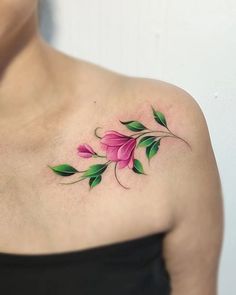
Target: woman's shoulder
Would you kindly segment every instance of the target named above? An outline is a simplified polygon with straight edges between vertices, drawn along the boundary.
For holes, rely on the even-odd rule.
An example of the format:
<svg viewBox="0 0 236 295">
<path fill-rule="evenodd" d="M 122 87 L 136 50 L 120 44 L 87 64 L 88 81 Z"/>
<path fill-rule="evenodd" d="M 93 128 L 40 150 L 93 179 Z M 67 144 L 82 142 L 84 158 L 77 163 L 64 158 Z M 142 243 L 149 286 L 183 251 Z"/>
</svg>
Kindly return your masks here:
<svg viewBox="0 0 236 295">
<path fill-rule="evenodd" d="M 172 83 L 158 79 L 123 75 L 121 79 L 122 83 L 121 82 L 122 93 L 120 93 L 119 100 L 124 115 L 133 111 L 138 116 L 143 116 L 154 109 L 164 115 L 167 122 L 168 120 L 168 129 L 181 135 L 189 140 L 195 148 L 195 151 L 202 149 L 203 151 L 207 145 L 211 146 L 210 136 L 207 121 L 203 111 L 193 94 L 181 87 Z"/>
<path fill-rule="evenodd" d="M 179 256 L 173 245 L 178 242 L 178 251 L 184 248 L 184 244 L 190 242 L 187 238 L 191 236 L 193 246 L 188 255 L 194 255 L 196 250 L 193 245 L 204 242 L 210 249 L 211 243 L 207 244 L 207 239 L 214 225 L 220 230 L 221 199 L 219 177 L 206 120 L 202 111 L 195 98 L 185 90 L 178 86 L 161 80 L 141 77 L 130 76 L 113 72 L 103 67 L 79 60 L 76 65 L 77 69 L 74 77 L 78 84 L 79 91 L 83 90 L 79 100 L 83 110 L 78 108 L 76 118 L 80 118 L 80 122 L 84 128 L 81 140 L 87 142 L 87 134 L 91 134 L 96 127 L 101 127 L 97 135 L 104 138 L 103 143 L 106 147 L 107 156 L 112 163 L 124 160 L 120 165 L 123 169 L 119 176 L 124 183 L 132 188 L 128 192 L 111 181 L 105 185 L 106 178 L 99 185 L 101 190 L 107 186 L 112 189 L 112 193 L 118 195 L 122 192 L 126 195 L 133 196 L 136 202 L 137 216 L 141 217 L 140 208 L 148 208 L 148 217 L 146 217 L 148 224 L 153 223 L 156 228 L 160 227 L 161 214 L 167 216 L 172 223 L 169 237 L 166 244 L 172 257 Z M 181 264 L 181 260 L 176 264 L 173 260 L 169 260 L 170 268 L 174 269 Z M 219 231 L 215 232 L 212 241 L 219 241 Z M 201 236 L 194 234 L 199 231 L 199 225 L 203 231 Z M 132 162 L 133 150 L 135 167 L 131 167 Z M 95 145 L 95 141 L 90 136 L 91 143 Z M 85 117 L 89 124 L 84 124 Z M 187 265 L 182 267 L 187 269 Z M 76 122 L 75 126 L 80 125 Z"/>
<path fill-rule="evenodd" d="M 195 156 L 198 160 L 195 164 L 206 157 L 206 152 L 213 154 L 210 136 L 206 119 L 204 114 L 199 104 L 192 94 L 180 87 L 169 82 L 158 79 L 126 75 L 116 72 L 97 64 L 83 60 L 77 60 L 77 70 L 76 79 L 78 82 L 77 87 L 84 90 L 82 95 L 85 99 L 86 103 L 91 100 L 96 103 L 96 115 L 105 126 L 111 127 L 111 122 L 116 129 L 119 125 L 120 131 L 135 131 L 129 124 L 119 124 L 122 122 L 129 122 L 133 121 L 141 123 L 148 129 L 161 129 L 162 132 L 170 132 L 178 136 L 184 140 L 174 141 L 169 138 L 165 138 L 162 142 L 168 148 L 172 150 L 172 157 L 167 152 L 168 161 L 172 161 L 169 165 L 176 165 L 182 154 L 186 159 L 190 160 L 187 155 Z M 191 147 L 191 154 L 186 144 L 184 146 L 184 141 Z"/>
<path fill-rule="evenodd" d="M 182 140 L 175 140 L 167 137 L 163 138 L 162 143 L 163 154 L 166 158 L 166 164 L 175 167 L 186 165 L 186 169 L 192 169 L 193 157 L 195 161 L 195 165 L 200 165 L 202 159 L 203 161 L 208 153 L 213 157 L 213 152 L 207 122 L 202 110 L 196 99 L 189 92 L 182 88 L 169 82 L 145 77 L 131 76 L 119 73 L 92 62 L 75 58 L 71 58 L 74 67 L 70 76 L 73 76 L 75 91 L 79 95 L 75 95 L 75 101 L 78 96 L 80 105 L 84 106 L 83 110 L 87 112 L 95 112 L 97 124 L 104 126 L 104 128 L 114 128 L 121 132 L 128 132 L 156 130 L 177 136 Z M 131 126 L 138 123 L 146 127 L 142 130 Z"/>
<path fill-rule="evenodd" d="M 76 99 L 77 96 L 84 97 L 89 100 L 91 98 L 87 94 L 96 96 L 101 103 L 108 101 L 116 105 L 117 112 L 126 110 L 137 112 L 137 106 L 141 109 L 147 105 L 154 104 L 171 116 L 171 123 L 178 119 L 178 124 L 186 120 L 186 127 L 194 127 L 202 129 L 206 128 L 206 121 L 203 113 L 195 98 L 187 91 L 179 86 L 173 84 L 169 82 L 158 79 L 127 75 L 97 63 L 71 56 L 57 50 L 54 50 L 56 62 L 59 64 L 58 68 L 62 73 L 65 83 L 71 87 Z"/>
<path fill-rule="evenodd" d="M 218 209 L 212 210 L 212 219 L 216 216 L 221 209 L 221 186 L 217 164 L 215 157 L 207 122 L 204 114 L 196 99 L 186 90 L 178 86 L 165 81 L 154 79 L 139 77 L 125 77 L 126 91 L 124 102 L 127 107 L 123 107 L 122 120 L 129 119 L 128 120 L 136 119 L 142 123 L 147 128 L 160 130 L 164 136 L 160 138 L 160 145 L 157 153 L 158 158 L 153 158 L 151 172 L 163 181 L 166 185 L 170 187 L 173 193 L 170 197 L 170 203 L 173 209 L 173 219 L 177 223 L 184 220 L 187 222 L 194 216 L 200 218 L 201 214 L 201 207 L 203 203 L 206 210 L 211 210 L 211 205 Z M 154 190 L 159 186 L 159 181 L 155 177 L 151 188 Z M 131 109 L 134 116 L 127 116 Z M 208 221 L 208 219 L 201 218 L 203 223 Z M 187 207 L 190 215 L 185 212 Z M 144 141 L 140 146 L 146 145 Z M 146 153 L 149 148 L 150 147 L 146 147 Z"/>
<path fill-rule="evenodd" d="M 96 117 L 101 119 L 101 124 L 110 124 L 110 122 L 141 121 L 152 128 L 154 123 L 158 123 L 158 118 L 155 119 L 154 110 L 164 116 L 167 126 L 158 125 L 165 131 L 170 131 L 185 139 L 192 147 L 194 154 L 204 158 L 206 150 L 212 150 L 210 136 L 206 119 L 202 110 L 196 99 L 189 92 L 182 88 L 169 82 L 157 79 L 127 75 L 117 72 L 98 64 L 77 58 L 67 57 L 71 65 L 72 69 L 69 76 L 73 78 L 74 92 L 76 93 L 75 100 L 79 97 L 80 103 L 84 103 L 89 106 L 90 103 L 95 103 Z M 180 141 L 177 146 L 181 145 L 184 154 L 186 150 Z M 173 146 L 168 139 L 165 144 Z"/>
<path fill-rule="evenodd" d="M 122 112 L 127 109 L 127 110 L 137 112 L 137 106 L 142 112 L 142 108 L 148 105 L 155 105 L 170 115 L 170 121 L 174 123 L 178 120 L 178 126 L 181 122 L 186 123 L 186 128 L 189 127 L 201 129 L 201 135 L 204 129 L 207 134 L 207 123 L 203 112 L 198 102 L 190 92 L 183 88 L 170 82 L 161 80 L 157 78 L 150 78 L 139 76 L 135 76 L 127 75 L 98 64 L 84 60 L 77 60 L 78 70 L 78 77 L 89 77 L 90 83 L 90 88 L 94 87 L 97 93 L 109 93 L 109 99 L 117 106 L 117 110 L 121 109 Z M 196 134 L 196 130 L 189 130 L 192 131 Z"/>
<path fill-rule="evenodd" d="M 200 293 L 215 289 L 223 236 L 223 203 L 220 178 L 206 119 L 200 106 L 192 95 L 182 88 L 167 82 L 151 79 L 134 77 L 127 79 L 127 88 L 133 95 L 129 96 L 133 106 L 138 105 L 137 114 L 140 119 L 145 117 L 149 124 L 148 116 L 150 116 L 149 105 L 151 105 L 151 115 L 163 131 L 167 131 L 177 136 L 162 139 L 159 148 L 159 158 L 154 160 L 152 164 L 155 168 L 150 171 L 155 175 L 151 190 L 158 196 L 163 186 L 170 188 L 165 196 L 171 209 L 172 223 L 164 242 L 165 256 L 167 268 L 171 276 L 174 289 L 182 294 L 191 292 L 192 282 L 198 282 L 197 287 Z M 148 144 L 148 139 L 140 144 L 141 146 Z M 211 253 L 205 260 L 206 253 Z M 207 276 L 207 284 L 204 283 Z M 154 206 L 155 197 L 152 205 Z"/>
</svg>

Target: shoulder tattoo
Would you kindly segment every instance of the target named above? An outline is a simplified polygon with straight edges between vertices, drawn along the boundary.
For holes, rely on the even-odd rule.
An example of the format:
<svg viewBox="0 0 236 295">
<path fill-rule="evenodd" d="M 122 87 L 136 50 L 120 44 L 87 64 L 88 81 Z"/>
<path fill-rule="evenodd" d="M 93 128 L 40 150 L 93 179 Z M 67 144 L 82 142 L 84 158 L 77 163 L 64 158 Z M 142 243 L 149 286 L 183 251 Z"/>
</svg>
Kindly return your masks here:
<svg viewBox="0 0 236 295">
<path fill-rule="evenodd" d="M 82 171 L 68 164 L 62 164 L 55 166 L 47 165 L 53 172 L 62 177 L 68 177 L 78 173 L 79 177 L 76 181 L 61 184 L 74 184 L 87 179 L 90 189 L 91 189 L 101 183 L 104 176 L 104 172 L 109 168 L 113 166 L 114 176 L 119 185 L 125 189 L 129 189 L 130 188 L 122 184 L 117 175 L 117 170 L 120 169 L 128 168 L 137 174 L 144 175 L 146 174 L 144 170 L 143 165 L 140 160 L 135 157 L 135 153 L 136 149 L 141 148 L 145 149 L 145 154 L 148 161 L 158 154 L 161 142 L 164 138 L 171 137 L 182 141 L 191 149 L 190 144 L 184 139 L 176 135 L 169 129 L 165 115 L 161 112 L 157 110 L 152 105 L 152 115 L 157 124 L 157 129 L 152 130 L 145 126 L 140 122 L 135 120 L 125 121 L 120 121 L 121 124 L 125 125 L 131 134 L 123 134 L 114 130 L 109 130 L 105 132 L 103 136 L 98 135 L 98 131 L 102 127 L 98 127 L 94 130 L 94 134 L 100 142 L 101 152 L 97 152 L 88 144 L 80 144 L 77 148 L 77 153 L 79 157 L 84 159 L 93 158 L 95 159 L 100 158 L 105 162 L 88 166 L 88 169 Z M 159 126 L 161 130 L 158 129 Z"/>
</svg>

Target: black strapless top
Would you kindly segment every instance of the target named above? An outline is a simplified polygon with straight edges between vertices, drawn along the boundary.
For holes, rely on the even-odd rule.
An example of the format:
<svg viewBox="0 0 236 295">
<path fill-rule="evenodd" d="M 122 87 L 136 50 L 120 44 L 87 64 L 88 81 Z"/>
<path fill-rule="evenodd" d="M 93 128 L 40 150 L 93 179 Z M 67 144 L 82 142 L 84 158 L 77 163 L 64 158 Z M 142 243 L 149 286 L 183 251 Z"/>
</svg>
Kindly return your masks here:
<svg viewBox="0 0 236 295">
<path fill-rule="evenodd" d="M 43 254 L 16 254 L 0 252 L 0 294 L 5 295 L 94 295 L 170 295 L 171 291 L 169 275 L 165 267 L 165 263 L 162 254 L 162 243 L 165 233 L 163 232 L 120 242 L 74 251 L 57 253 Z"/>
</svg>

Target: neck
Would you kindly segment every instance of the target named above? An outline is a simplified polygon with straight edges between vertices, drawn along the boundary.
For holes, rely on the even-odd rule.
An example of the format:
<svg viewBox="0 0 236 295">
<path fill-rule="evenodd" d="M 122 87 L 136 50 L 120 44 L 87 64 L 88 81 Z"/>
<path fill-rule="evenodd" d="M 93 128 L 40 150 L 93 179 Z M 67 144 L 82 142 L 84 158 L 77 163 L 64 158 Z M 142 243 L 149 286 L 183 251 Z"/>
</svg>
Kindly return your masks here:
<svg viewBox="0 0 236 295">
<path fill-rule="evenodd" d="M 0 114 L 1 118 L 8 118 L 17 116 L 21 114 L 22 117 L 27 116 L 27 112 L 32 111 L 32 105 L 34 105 L 34 110 L 37 110 L 37 106 L 39 102 L 44 96 L 43 94 L 49 91 L 53 84 L 52 77 L 50 77 L 50 64 L 47 59 L 49 54 L 50 48 L 43 40 L 38 31 L 38 27 L 35 20 L 30 20 L 30 22 L 25 24 L 21 29 L 21 32 L 17 31 L 16 36 L 11 36 L 8 40 L 4 40 L 4 44 L 0 46 Z"/>
</svg>

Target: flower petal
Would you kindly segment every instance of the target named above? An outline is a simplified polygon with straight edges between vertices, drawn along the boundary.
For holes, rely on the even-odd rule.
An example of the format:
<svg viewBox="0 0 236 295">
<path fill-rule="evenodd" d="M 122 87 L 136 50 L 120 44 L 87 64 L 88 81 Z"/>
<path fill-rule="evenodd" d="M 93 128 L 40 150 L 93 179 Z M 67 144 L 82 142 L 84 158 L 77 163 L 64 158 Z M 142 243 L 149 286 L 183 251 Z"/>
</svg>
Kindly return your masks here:
<svg viewBox="0 0 236 295">
<path fill-rule="evenodd" d="M 119 147 L 112 147 L 108 146 L 106 152 L 107 152 L 106 157 L 107 155 L 107 160 L 115 161 L 119 161 L 118 160 L 117 154 Z"/>
<path fill-rule="evenodd" d="M 105 151 L 107 150 L 108 146 L 107 145 L 100 142 L 101 149 Z"/>
<path fill-rule="evenodd" d="M 117 166 L 119 169 L 125 168 L 129 163 L 129 160 L 120 160 L 122 161 L 118 161 Z"/>
<path fill-rule="evenodd" d="M 106 137 L 107 136 L 122 137 L 129 137 L 125 135 L 113 130 L 109 130 L 105 132 Z"/>
<path fill-rule="evenodd" d="M 134 164 L 134 149 L 130 158 L 130 160 L 128 164 L 128 166 L 131 170 L 133 168 Z"/>
<path fill-rule="evenodd" d="M 95 152 L 90 145 L 86 144 L 81 144 L 83 145 L 79 145 L 77 149 L 78 153 L 79 156 L 84 158 L 88 158 L 92 157 L 95 153 Z"/>
<path fill-rule="evenodd" d="M 128 141 L 119 148 L 118 153 L 117 155 L 119 160 L 126 160 L 130 159 L 131 154 L 134 149 L 136 144 L 136 140 L 132 138 L 131 137 Z"/>
<path fill-rule="evenodd" d="M 78 152 L 78 155 L 83 158 L 91 158 L 92 156 L 92 154 L 90 153 L 82 152 Z"/>
<path fill-rule="evenodd" d="M 101 143 L 105 144 L 109 146 L 121 146 L 125 144 L 128 140 L 124 138 L 103 138 L 101 141 Z"/>
<path fill-rule="evenodd" d="M 130 137 L 119 133 L 115 131 L 107 131 L 103 137 L 102 136 L 101 143 L 105 144 L 109 146 L 121 146 L 127 142 L 130 138 Z"/>
<path fill-rule="evenodd" d="M 82 144 L 84 145 L 80 145 L 79 148 L 80 149 L 81 147 L 81 151 L 87 151 L 93 154 L 95 154 L 95 152 L 91 146 L 87 144 Z"/>
</svg>

